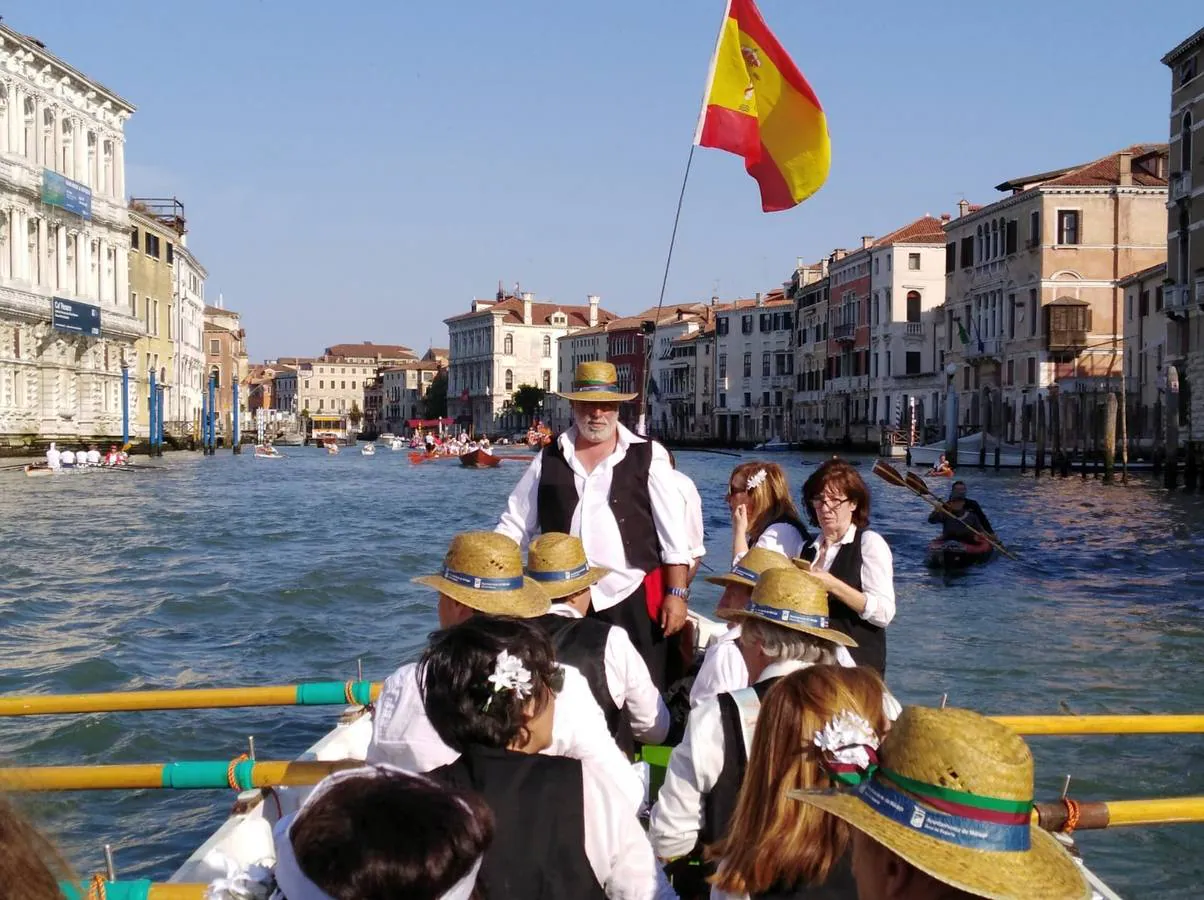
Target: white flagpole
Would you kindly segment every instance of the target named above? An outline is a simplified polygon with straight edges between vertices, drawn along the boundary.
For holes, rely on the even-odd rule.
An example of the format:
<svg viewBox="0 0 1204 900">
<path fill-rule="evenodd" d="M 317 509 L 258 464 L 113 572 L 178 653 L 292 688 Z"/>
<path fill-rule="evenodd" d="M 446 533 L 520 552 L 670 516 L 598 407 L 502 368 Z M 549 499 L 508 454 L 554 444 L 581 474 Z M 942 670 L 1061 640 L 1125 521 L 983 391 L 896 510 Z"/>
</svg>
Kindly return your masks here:
<svg viewBox="0 0 1204 900">
<path fill-rule="evenodd" d="M 693 143 L 697 146 L 701 139 L 707 108 L 707 101 L 710 95 L 717 66 L 717 59 L 730 14 L 732 0 L 726 0 L 724 13 L 716 40 L 715 48 L 710 61 L 707 78 L 705 85 Z"/>
</svg>

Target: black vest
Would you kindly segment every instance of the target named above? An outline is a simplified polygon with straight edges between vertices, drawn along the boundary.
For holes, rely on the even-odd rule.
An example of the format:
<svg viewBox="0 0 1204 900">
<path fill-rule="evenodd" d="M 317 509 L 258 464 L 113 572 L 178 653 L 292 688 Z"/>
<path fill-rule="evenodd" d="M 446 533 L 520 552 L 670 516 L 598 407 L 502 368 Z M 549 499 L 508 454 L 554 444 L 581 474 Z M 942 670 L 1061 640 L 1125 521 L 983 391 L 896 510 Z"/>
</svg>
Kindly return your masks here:
<svg viewBox="0 0 1204 900">
<path fill-rule="evenodd" d="M 585 678 L 595 699 L 602 710 L 609 730 L 621 750 L 630 757 L 635 751 L 634 737 L 627 718 L 615 703 L 610 691 L 605 666 L 605 652 L 612 625 L 597 619 L 585 618 L 578 619 L 550 613 L 532 620 L 541 627 L 553 642 L 557 659 L 578 669 Z"/>
<path fill-rule="evenodd" d="M 719 840 L 725 834 L 736 807 L 739 792 L 748 765 L 739 708 L 729 692 L 718 695 L 721 727 L 724 743 L 724 760 L 722 769 L 713 788 L 703 799 L 703 820 L 699 836 L 700 843 L 704 846 Z M 780 678 L 770 678 L 751 685 L 759 700 L 763 700 L 769 689 Z M 707 874 L 713 874 L 716 867 L 714 863 L 706 863 Z"/>
<path fill-rule="evenodd" d="M 851 851 L 846 851 L 845 855 L 837 861 L 829 872 L 828 877 L 822 885 L 792 887 L 775 885 L 766 892 L 751 895 L 751 900 L 858 900 L 857 890 L 851 867 Z"/>
<path fill-rule="evenodd" d="M 581 762 L 569 758 L 472 747 L 455 762 L 431 771 L 429 776 L 458 788 L 470 790 L 482 795 L 495 817 L 494 840 L 486 854 L 477 883 L 490 900 L 565 900 L 569 898 L 604 900 L 605 896 L 586 855 Z"/>
<path fill-rule="evenodd" d="M 652 441 L 629 444 L 623 460 L 613 468 L 609 505 L 618 525 L 628 566 L 648 573 L 660 566 L 660 551 L 648 485 L 648 475 L 652 459 Z M 559 440 L 543 448 L 541 471 L 537 495 L 537 509 L 539 529 L 543 533 L 557 532 L 570 533 L 573 515 L 580 500 L 575 483 L 574 474 L 564 457 Z"/>
<path fill-rule="evenodd" d="M 853 638 L 859 646 L 847 648 L 856 663 L 873 668 L 884 676 L 886 666 L 887 654 L 885 629 L 868 622 L 829 592 L 829 617 L 833 628 Z M 862 538 L 865 530 L 857 528 L 853 542 L 840 545 L 829 573 L 858 591 L 862 590 L 861 572 L 862 566 Z M 804 550 L 803 559 L 814 561 L 818 546 L 809 546 Z"/>
</svg>

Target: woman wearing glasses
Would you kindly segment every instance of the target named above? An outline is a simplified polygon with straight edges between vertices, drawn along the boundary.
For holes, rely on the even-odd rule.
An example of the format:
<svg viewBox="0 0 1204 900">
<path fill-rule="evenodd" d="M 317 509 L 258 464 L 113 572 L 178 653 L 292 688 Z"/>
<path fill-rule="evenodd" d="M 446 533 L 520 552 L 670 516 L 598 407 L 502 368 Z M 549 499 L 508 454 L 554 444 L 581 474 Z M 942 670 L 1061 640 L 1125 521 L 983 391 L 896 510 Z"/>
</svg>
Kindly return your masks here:
<svg viewBox="0 0 1204 900">
<path fill-rule="evenodd" d="M 799 565 L 821 580 L 829 592 L 831 626 L 855 639 L 858 646 L 850 651 L 855 661 L 885 674 L 887 655 L 885 630 L 894 617 L 896 608 L 891 550 L 881 535 L 869 529 L 870 497 L 868 488 L 856 469 L 844 460 L 833 458 L 819 466 L 803 486 L 803 499 L 811 521 L 820 528 L 821 534 L 803 550 Z"/>
<path fill-rule="evenodd" d="M 780 466 L 774 463 L 754 461 L 737 465 L 729 477 L 729 488 L 726 497 L 731 513 L 733 540 L 733 566 L 754 546 L 780 553 L 790 558 L 798 557 L 811 537 L 800 518 L 791 495 L 786 477 Z"/>
</svg>

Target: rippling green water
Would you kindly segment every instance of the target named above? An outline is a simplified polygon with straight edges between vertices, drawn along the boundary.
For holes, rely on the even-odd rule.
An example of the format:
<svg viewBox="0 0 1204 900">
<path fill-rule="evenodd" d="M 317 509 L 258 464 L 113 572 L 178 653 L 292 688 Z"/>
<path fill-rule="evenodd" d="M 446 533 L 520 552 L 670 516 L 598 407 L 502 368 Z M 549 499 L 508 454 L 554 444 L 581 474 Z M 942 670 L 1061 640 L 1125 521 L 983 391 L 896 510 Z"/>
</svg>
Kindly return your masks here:
<svg viewBox="0 0 1204 900">
<path fill-rule="evenodd" d="M 523 465 L 512 461 L 493 471 L 472 471 L 444 462 L 412 466 L 404 453 L 328 455 L 308 448 L 290 448 L 284 461 L 179 454 L 161 461 L 162 472 L 104 472 L 39 480 L 0 471 L 0 693 L 59 692 L 267 684 L 354 677 L 357 658 L 374 681 L 414 656 L 435 623 L 432 595 L 408 580 L 437 566 L 453 532 L 492 527 Z M 1031 565 L 1003 561 L 948 579 L 921 567 L 923 546 L 936 530 L 925 523 L 927 507 L 905 491 L 874 481 L 873 523 L 894 549 L 899 612 L 890 630 L 890 684 L 905 702 L 935 704 L 946 691 L 952 703 L 995 713 L 1056 713 L 1063 703 L 1078 713 L 1204 712 L 1204 578 L 1199 569 L 1204 497 L 1165 494 L 1146 480 L 1121 488 L 1080 480 L 965 473 L 1003 538 Z M 0 760 L 19 765 L 232 758 L 254 734 L 259 758 L 292 758 L 329 729 L 336 713 L 330 709 L 270 709 L 13 719 L 0 721 Z M 121 874 L 164 878 L 224 819 L 233 799 L 228 792 L 140 792 L 31 795 L 25 806 L 58 838 L 83 873 L 99 868 L 103 842 L 113 843 Z M 1204 737 L 1035 738 L 1040 798 L 1056 797 L 1066 773 L 1074 775 L 1072 793 L 1085 800 L 1204 794 Z M 1128 898 L 1196 897 L 1204 877 L 1204 826 L 1175 826 L 1080 836 L 1088 862 Z M 678 465 L 697 480 L 705 503 L 711 566 L 724 569 L 730 545 L 723 491 L 733 458 L 683 451 Z M 719 591 L 699 580 L 694 591 L 699 609 L 712 610 Z M 796 494 L 809 468 L 792 456 L 785 461 Z"/>
</svg>

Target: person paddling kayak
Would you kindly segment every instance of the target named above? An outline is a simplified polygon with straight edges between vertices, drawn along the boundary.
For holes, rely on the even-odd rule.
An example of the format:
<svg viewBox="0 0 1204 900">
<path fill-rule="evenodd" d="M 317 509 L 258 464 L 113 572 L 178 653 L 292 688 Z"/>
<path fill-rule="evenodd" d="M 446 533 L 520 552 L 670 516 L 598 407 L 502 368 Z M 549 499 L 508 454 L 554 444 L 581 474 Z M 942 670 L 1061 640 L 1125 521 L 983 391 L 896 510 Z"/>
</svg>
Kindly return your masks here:
<svg viewBox="0 0 1204 900">
<path fill-rule="evenodd" d="M 967 488 L 964 482 L 958 481 L 954 485 L 949 498 L 945 504 L 945 510 L 934 509 L 928 518 L 929 524 L 942 524 L 942 539 L 973 543 L 980 538 L 975 532 L 994 533 L 976 501 L 969 501 L 966 496 Z"/>
</svg>

